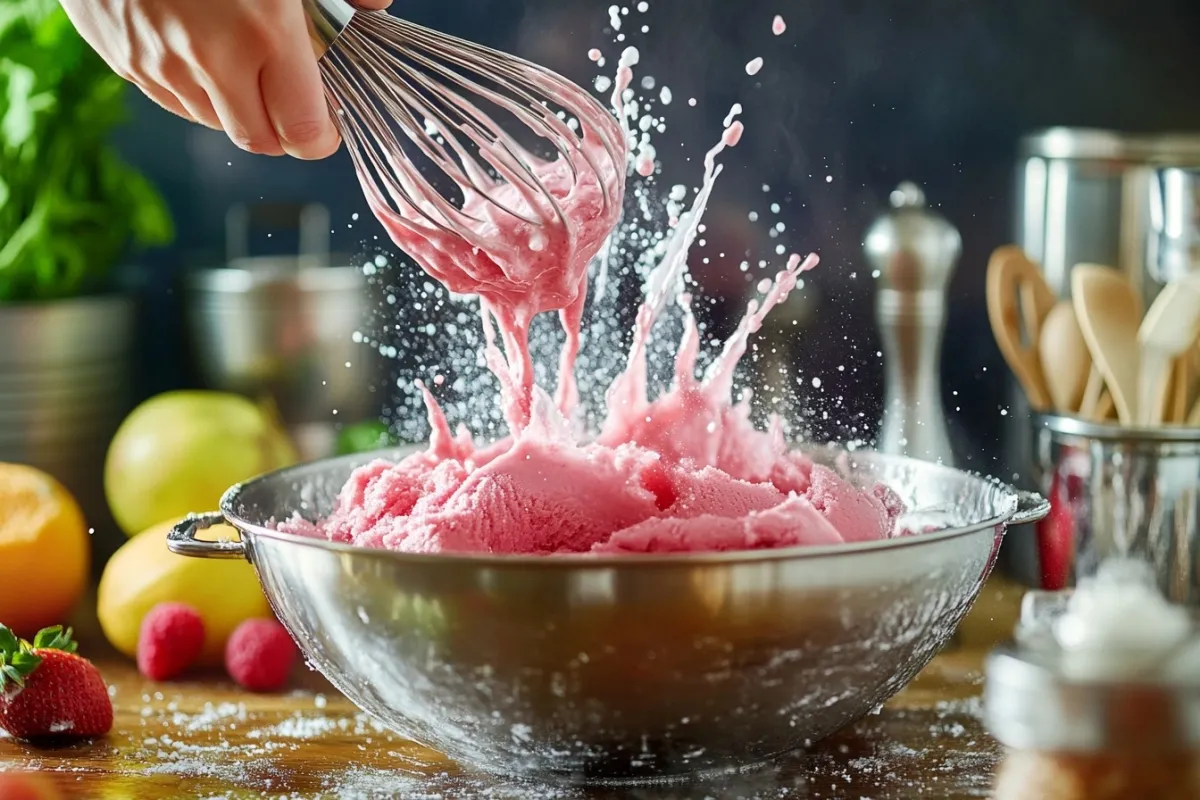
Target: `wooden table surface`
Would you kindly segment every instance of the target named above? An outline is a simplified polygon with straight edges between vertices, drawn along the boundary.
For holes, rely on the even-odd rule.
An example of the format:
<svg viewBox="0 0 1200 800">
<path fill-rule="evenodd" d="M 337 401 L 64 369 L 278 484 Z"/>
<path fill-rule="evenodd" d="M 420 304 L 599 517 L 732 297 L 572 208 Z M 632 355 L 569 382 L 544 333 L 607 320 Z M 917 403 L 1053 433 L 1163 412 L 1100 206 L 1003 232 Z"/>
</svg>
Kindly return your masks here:
<svg viewBox="0 0 1200 800">
<path fill-rule="evenodd" d="M 382 729 L 333 690 L 317 674 L 300 671 L 294 691 L 278 695 L 251 695 L 216 677 L 160 685 L 142 679 L 132 664 L 104 648 L 92 631 L 84 630 L 81 652 L 94 658 L 111 687 L 116 714 L 113 732 L 106 739 L 49 749 L 0 737 L 0 770 L 35 770 L 49 777 L 67 798 L 146 798 L 407 798 L 459 800 L 589 800 L 593 798 L 700 799 L 870 798 L 874 800 L 986 798 L 1002 750 L 983 730 L 980 721 L 981 662 L 986 649 L 1011 631 L 1021 592 L 1009 583 L 993 578 L 953 644 L 884 709 L 812 749 L 760 771 L 711 783 L 617 790 L 522 785 L 465 773 L 439 754 Z"/>
</svg>

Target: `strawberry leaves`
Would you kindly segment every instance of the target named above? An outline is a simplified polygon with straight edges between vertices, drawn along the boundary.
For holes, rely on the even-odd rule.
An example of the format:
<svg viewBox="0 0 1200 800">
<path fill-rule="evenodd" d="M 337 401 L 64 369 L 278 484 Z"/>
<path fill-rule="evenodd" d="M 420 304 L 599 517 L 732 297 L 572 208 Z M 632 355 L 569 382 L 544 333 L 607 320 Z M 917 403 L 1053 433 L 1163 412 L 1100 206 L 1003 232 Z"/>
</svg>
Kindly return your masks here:
<svg viewBox="0 0 1200 800">
<path fill-rule="evenodd" d="M 61 625 L 42 629 L 35 637 L 33 644 L 33 650 L 45 650 L 49 649 L 60 650 L 70 653 L 75 653 L 78 647 L 78 643 L 72 639 L 72 628 L 64 629 Z"/>
<path fill-rule="evenodd" d="M 5 691 L 11 684 L 23 689 L 25 680 L 42 661 L 41 657 L 32 652 L 29 643 L 20 639 L 7 627 L 0 625 L 0 691 Z"/>
<path fill-rule="evenodd" d="M 0 625 L 0 691 L 4 691 L 12 685 L 22 689 L 28 677 L 44 659 L 34 651 L 41 650 L 59 650 L 69 653 L 75 653 L 79 644 L 72 639 L 72 629 L 55 626 L 39 631 L 32 644 L 19 638 L 7 627 Z"/>
</svg>

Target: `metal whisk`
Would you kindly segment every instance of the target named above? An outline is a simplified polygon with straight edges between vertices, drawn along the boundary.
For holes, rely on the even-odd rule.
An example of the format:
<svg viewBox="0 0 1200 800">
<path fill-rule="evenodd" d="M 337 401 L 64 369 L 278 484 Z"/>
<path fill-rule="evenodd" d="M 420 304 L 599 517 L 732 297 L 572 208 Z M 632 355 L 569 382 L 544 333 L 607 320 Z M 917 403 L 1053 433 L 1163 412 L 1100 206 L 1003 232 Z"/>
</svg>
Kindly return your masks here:
<svg viewBox="0 0 1200 800">
<path fill-rule="evenodd" d="M 561 202 L 575 182 L 590 176 L 610 176 L 600 182 L 603 217 L 617 218 L 624 189 L 626 141 L 620 124 L 594 97 L 557 74 L 524 60 L 378 12 L 358 11 L 342 0 L 302 0 L 310 19 L 310 32 L 337 124 L 363 181 L 369 181 L 408 224 L 418 220 L 471 241 L 479 236 L 480 216 L 510 215 L 533 226 L 571 226 Z M 555 160 L 538 158 L 480 107 L 481 102 L 501 111 L 549 145 L 568 169 L 550 186 L 545 178 L 546 165 Z M 419 166 L 399 145 L 402 136 L 458 187 L 436 189 Z M 485 201 L 464 209 L 465 199 L 454 196 L 475 193 Z"/>
</svg>

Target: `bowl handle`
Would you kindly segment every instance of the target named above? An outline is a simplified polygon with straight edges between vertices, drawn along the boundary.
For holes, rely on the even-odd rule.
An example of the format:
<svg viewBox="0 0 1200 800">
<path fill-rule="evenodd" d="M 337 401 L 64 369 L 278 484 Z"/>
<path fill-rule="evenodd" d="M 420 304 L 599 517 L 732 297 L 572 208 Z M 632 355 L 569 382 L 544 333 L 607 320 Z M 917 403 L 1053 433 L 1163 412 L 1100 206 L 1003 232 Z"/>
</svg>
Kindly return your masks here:
<svg viewBox="0 0 1200 800">
<path fill-rule="evenodd" d="M 1049 514 L 1051 509 L 1049 501 L 1038 493 L 1030 491 L 1016 490 L 1017 506 L 1015 511 L 1007 523 L 1009 527 L 1033 523 L 1041 520 Z"/>
<path fill-rule="evenodd" d="M 200 514 L 190 514 L 170 530 L 167 537 L 167 547 L 173 553 L 184 556 L 203 558 L 220 558 L 229 559 L 245 557 L 245 546 L 240 537 L 236 540 L 203 541 L 196 537 L 197 532 L 225 522 L 224 516 L 219 511 Z"/>
</svg>

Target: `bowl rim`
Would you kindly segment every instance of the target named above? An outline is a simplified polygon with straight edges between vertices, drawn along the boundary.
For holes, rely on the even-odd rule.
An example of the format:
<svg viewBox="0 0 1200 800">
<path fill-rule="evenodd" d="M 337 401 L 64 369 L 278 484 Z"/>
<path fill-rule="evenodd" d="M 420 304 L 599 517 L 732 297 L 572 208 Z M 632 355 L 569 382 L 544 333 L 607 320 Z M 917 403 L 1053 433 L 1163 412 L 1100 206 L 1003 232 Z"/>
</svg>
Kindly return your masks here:
<svg viewBox="0 0 1200 800">
<path fill-rule="evenodd" d="M 1099 422 L 1070 415 L 1047 413 L 1034 414 L 1035 430 L 1045 429 L 1054 434 L 1106 441 L 1136 443 L 1169 443 L 1192 444 L 1200 443 L 1200 426 L 1167 425 L 1155 427 L 1129 426 L 1107 422 Z"/>
<path fill-rule="evenodd" d="M 1007 493 L 1008 510 L 969 525 L 878 540 L 827 545 L 797 545 L 783 548 L 675 553 L 594 554 L 590 553 L 508 554 L 464 552 L 418 553 L 348 544 L 279 531 L 245 519 L 234 512 L 234 506 L 244 491 L 270 481 L 287 481 L 297 473 L 311 471 L 319 465 L 330 467 L 341 464 L 361 466 L 380 458 L 394 458 L 419 450 L 420 446 L 396 447 L 362 453 L 327 458 L 282 468 L 232 486 L 222 496 L 219 507 L 226 523 L 253 540 L 260 537 L 343 555 L 370 556 L 421 565 L 444 564 L 470 565 L 482 568 L 508 567 L 585 570 L 589 569 L 689 567 L 735 564 L 756 564 L 832 558 L 844 555 L 888 552 L 907 548 L 928 546 L 1008 525 L 1020 511 L 1021 492 L 999 479 L 931 462 L 864 449 L 852 450 L 834 445 L 801 446 L 796 449 L 803 453 L 825 452 L 866 455 L 876 462 L 905 464 L 982 482 Z"/>
</svg>

